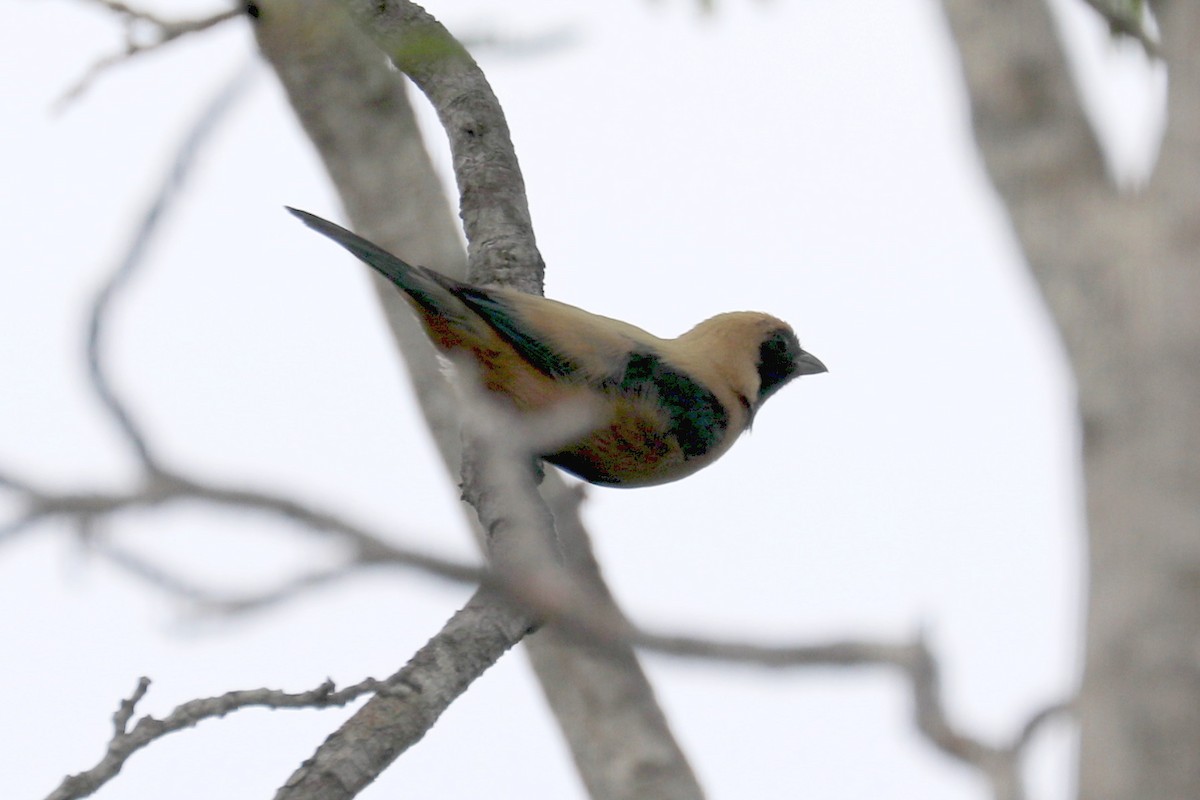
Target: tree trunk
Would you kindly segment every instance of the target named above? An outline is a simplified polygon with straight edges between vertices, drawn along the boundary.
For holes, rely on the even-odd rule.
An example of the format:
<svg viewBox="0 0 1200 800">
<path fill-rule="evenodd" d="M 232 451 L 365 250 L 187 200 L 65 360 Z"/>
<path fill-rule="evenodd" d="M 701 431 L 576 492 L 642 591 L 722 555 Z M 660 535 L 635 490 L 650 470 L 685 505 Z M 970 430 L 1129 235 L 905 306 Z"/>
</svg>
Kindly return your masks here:
<svg viewBox="0 0 1200 800">
<path fill-rule="evenodd" d="M 1067 72 L 1052 22 L 1041 0 L 943 0 L 953 34 L 960 49 L 980 153 L 1011 218 L 1013 228 L 1059 328 L 1076 380 L 1081 418 L 1090 554 L 1090 577 L 1085 674 L 1079 705 L 1081 731 L 1080 796 L 1089 800 L 1192 800 L 1200 796 L 1200 58 L 1200 3 L 1189 0 L 1155 2 L 1169 74 L 1169 121 L 1158 167 L 1148 186 L 1136 196 L 1123 196 L 1113 188 Z"/>
</svg>

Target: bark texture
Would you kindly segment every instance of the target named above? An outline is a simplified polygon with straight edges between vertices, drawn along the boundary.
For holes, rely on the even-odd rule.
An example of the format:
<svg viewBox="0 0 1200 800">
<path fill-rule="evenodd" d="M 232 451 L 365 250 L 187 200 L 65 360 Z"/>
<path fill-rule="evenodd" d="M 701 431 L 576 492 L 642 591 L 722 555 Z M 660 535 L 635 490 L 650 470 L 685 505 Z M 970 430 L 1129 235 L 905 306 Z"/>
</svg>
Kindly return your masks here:
<svg viewBox="0 0 1200 800">
<path fill-rule="evenodd" d="M 468 52 L 443 26 L 417 5 L 406 0 L 343 0 L 343 5 L 382 52 L 424 92 L 436 110 L 449 141 L 460 197 L 460 212 L 468 244 L 469 280 L 476 283 L 497 283 L 541 295 L 544 265 L 535 243 L 523 181 L 504 116 L 488 82 Z"/>
<path fill-rule="evenodd" d="M 1170 84 L 1167 129 L 1157 170 L 1146 188 L 1132 197 L 1114 190 L 1069 77 L 1052 21 L 1042 0 L 942 0 L 962 59 L 979 150 L 1059 329 L 1075 375 L 1082 426 L 1090 559 L 1085 676 L 1079 706 L 1081 729 L 1080 796 L 1089 800 L 1183 800 L 1200 796 L 1200 487 L 1200 61 L 1200 5 L 1190 0 L 1155 1 Z"/>
<path fill-rule="evenodd" d="M 256 31 L 261 50 L 278 75 L 299 118 L 331 176 L 355 229 L 409 260 L 461 277 L 467 272 L 461 242 L 445 196 L 419 135 L 401 76 L 388 67 L 381 52 L 348 21 L 337 2 L 298 2 L 262 1 Z M 550 629 L 526 639 L 533 664 L 591 797 L 620 800 L 651 797 L 682 800 L 704 796 L 691 769 L 667 725 L 631 647 L 584 648 Z M 430 344 L 399 294 L 380 278 L 375 283 L 390 327 L 450 476 L 459 479 L 462 447 L 455 399 L 439 372 Z M 578 514 L 580 494 L 549 469 L 540 490 L 551 511 L 568 564 L 600 602 L 612 603 Z M 497 214 L 513 220 L 500 226 L 511 233 L 528 223 L 528 211 L 510 202 L 501 211 L 468 211 L 478 192 L 468 185 L 463 210 L 469 233 Z M 494 236 L 476 259 L 481 264 L 496 264 L 492 279 L 505 282 L 517 257 L 497 255 L 516 252 Z M 517 284 L 540 291 L 540 257 L 532 260 L 537 280 Z M 507 648 L 502 639 L 488 640 L 497 659 Z M 384 29 L 376 37 L 385 44 L 390 34 Z M 504 625 L 503 629 L 520 633 L 520 625 Z M 366 12 L 387 7 L 372 3 Z M 517 183 L 523 205 L 523 184 Z"/>
<path fill-rule="evenodd" d="M 319 747 L 315 755 L 297 769 L 275 795 L 276 800 L 351 800 L 403 752 L 422 738 L 445 710 L 468 686 L 525 635 L 531 623 L 527 616 L 480 590 L 387 684 Z"/>
</svg>

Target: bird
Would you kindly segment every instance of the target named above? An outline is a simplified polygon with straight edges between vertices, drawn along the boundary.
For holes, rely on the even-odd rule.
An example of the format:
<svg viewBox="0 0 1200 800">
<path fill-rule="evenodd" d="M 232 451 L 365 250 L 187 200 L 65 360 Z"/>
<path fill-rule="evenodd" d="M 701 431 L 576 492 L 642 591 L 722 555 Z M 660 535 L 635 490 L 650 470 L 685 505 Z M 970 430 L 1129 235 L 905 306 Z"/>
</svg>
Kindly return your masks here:
<svg viewBox="0 0 1200 800">
<path fill-rule="evenodd" d="M 630 488 L 663 484 L 689 476 L 718 459 L 751 424 L 763 403 L 794 378 L 828 371 L 819 359 L 803 349 L 789 324 L 763 312 L 741 311 L 717 314 L 673 339 L 660 338 L 632 324 L 591 313 L 558 301 L 510 289 L 464 283 L 427 268 L 409 264 L 375 244 L 324 218 L 287 206 L 287 210 L 312 229 L 328 237 L 391 281 L 403 293 L 438 352 L 471 363 L 488 396 L 495 397 L 519 415 L 535 415 L 574 403 L 589 410 L 585 423 L 575 427 L 565 441 L 554 441 L 532 454 L 590 483 L 601 486 Z"/>
</svg>

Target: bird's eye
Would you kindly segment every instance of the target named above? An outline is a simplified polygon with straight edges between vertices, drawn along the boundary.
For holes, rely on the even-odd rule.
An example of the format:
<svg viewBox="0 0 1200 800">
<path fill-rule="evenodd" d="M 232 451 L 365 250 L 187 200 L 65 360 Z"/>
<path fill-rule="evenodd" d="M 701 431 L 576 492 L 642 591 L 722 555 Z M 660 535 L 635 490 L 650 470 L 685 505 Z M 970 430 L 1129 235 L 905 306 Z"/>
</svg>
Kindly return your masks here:
<svg viewBox="0 0 1200 800">
<path fill-rule="evenodd" d="M 744 395 L 739 392 L 737 396 L 741 405 L 748 411 L 750 411 L 752 407 L 750 400 Z"/>
<path fill-rule="evenodd" d="M 793 378 L 796 374 L 796 358 L 798 353 L 802 352 L 794 333 L 789 330 L 777 330 L 760 345 L 758 367 L 760 385 L 757 399 L 759 404 Z"/>
</svg>

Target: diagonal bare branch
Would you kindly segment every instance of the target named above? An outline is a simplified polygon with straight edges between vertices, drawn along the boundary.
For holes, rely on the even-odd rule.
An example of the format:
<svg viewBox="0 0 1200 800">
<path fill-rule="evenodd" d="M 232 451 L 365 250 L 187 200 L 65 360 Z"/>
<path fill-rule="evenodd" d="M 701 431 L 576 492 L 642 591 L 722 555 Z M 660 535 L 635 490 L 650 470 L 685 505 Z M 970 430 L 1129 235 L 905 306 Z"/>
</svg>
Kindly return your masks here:
<svg viewBox="0 0 1200 800">
<path fill-rule="evenodd" d="M 526 595 L 548 585 L 554 591 L 541 593 L 555 598 L 571 592 L 569 575 L 563 567 L 552 515 L 537 490 L 532 456 L 495 417 L 478 407 L 486 401 L 481 397 L 464 397 L 467 445 L 463 456 L 463 496 L 477 511 L 480 523 L 487 534 L 486 551 L 490 567 L 489 586 L 478 590 L 468 603 L 398 673 L 396 685 L 412 687 L 412 693 L 377 695 L 327 739 L 278 791 L 275 800 L 348 800 L 382 773 L 398 756 L 418 741 L 458 696 L 519 641 L 542 625 L 541 606 L 524 602 Z M 464 393 L 469 393 L 472 385 L 465 381 Z"/>
<path fill-rule="evenodd" d="M 535 626 L 533 616 L 481 589 L 402 669 L 388 680 L 389 692 L 377 694 L 322 744 L 311 758 L 305 761 L 276 793 L 275 800 L 348 800 L 359 793 L 402 753 L 422 738 L 445 710 L 474 681 Z"/>
</svg>

